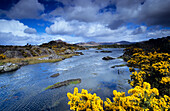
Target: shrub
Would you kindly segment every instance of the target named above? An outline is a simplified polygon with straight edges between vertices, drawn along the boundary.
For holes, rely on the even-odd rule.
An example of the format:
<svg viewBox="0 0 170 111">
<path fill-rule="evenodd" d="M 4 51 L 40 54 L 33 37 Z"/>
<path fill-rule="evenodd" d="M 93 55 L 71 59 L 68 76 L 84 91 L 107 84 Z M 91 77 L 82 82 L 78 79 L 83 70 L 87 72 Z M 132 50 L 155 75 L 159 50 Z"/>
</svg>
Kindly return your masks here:
<svg viewBox="0 0 170 111">
<path fill-rule="evenodd" d="M 106 111 L 166 111 L 170 110 L 170 97 L 166 95 L 162 96 L 164 97 L 159 97 L 159 90 L 156 88 L 151 89 L 151 85 L 149 83 L 145 82 L 141 85 L 143 86 L 136 86 L 136 87 L 129 90 L 128 93 L 130 94 L 129 96 L 125 96 L 125 92 L 117 92 L 115 89 L 113 92 L 114 97 L 113 98 L 113 103 L 108 97 L 106 100 L 103 106 L 103 100 L 102 100 L 94 93 L 93 95 L 87 92 L 89 91 L 82 89 L 82 93 L 78 93 L 78 87 L 74 88 L 74 92 L 73 94 L 69 93 L 67 93 L 67 96 L 70 101 L 68 103 L 70 106 L 70 110 L 83 111 Z"/>
<path fill-rule="evenodd" d="M 0 54 L 0 60 L 6 59 L 6 55 Z"/>
</svg>

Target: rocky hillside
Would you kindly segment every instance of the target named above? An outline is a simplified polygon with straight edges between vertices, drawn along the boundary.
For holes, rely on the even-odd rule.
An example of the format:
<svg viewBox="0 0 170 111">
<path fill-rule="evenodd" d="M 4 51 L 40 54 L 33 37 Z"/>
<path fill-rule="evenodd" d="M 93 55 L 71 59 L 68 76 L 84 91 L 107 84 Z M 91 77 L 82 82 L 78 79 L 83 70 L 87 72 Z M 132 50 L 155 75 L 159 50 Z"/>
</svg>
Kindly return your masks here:
<svg viewBox="0 0 170 111">
<path fill-rule="evenodd" d="M 43 43 L 42 45 L 36 46 L 29 45 L 23 46 L 0 46 L 0 54 L 5 56 L 7 58 L 20 58 L 31 57 L 47 55 L 60 54 L 70 53 L 76 50 L 80 50 L 85 48 L 82 47 L 77 45 L 71 44 L 69 44 L 60 40 L 56 40 L 58 41 L 51 41 L 48 43 Z"/>
<path fill-rule="evenodd" d="M 163 52 L 170 53 L 170 36 L 166 36 L 168 37 L 164 37 L 155 39 L 151 39 L 147 41 L 139 42 L 132 45 L 130 46 L 134 47 L 141 48 L 145 50 L 150 52 L 154 51 L 161 52 L 159 53 Z"/>
</svg>

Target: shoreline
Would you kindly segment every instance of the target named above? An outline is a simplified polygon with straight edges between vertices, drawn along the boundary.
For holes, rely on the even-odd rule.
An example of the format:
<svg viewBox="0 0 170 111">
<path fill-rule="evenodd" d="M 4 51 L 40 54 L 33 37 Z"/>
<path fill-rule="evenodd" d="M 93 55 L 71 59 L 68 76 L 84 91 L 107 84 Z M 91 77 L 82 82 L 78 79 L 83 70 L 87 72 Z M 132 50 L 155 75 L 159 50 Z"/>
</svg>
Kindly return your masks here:
<svg viewBox="0 0 170 111">
<path fill-rule="evenodd" d="M 60 57 L 60 58 L 53 59 L 39 60 L 42 58 L 48 57 L 51 55 L 38 56 L 34 57 L 20 58 L 9 58 L 4 60 L 0 60 L 0 74 L 2 74 L 8 72 L 16 71 L 17 70 L 23 66 L 34 64 L 43 63 L 53 63 L 61 61 L 65 59 L 70 58 L 74 56 L 79 56 L 82 54 L 74 53 L 72 54 L 56 55 Z"/>
</svg>

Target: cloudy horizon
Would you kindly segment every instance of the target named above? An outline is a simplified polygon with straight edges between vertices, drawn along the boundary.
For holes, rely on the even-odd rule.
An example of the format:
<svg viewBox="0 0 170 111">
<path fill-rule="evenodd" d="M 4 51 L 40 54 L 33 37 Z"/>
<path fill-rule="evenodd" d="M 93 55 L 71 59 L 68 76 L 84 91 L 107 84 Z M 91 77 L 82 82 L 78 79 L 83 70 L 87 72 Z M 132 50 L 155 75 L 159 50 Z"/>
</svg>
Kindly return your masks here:
<svg viewBox="0 0 170 111">
<path fill-rule="evenodd" d="M 170 35 L 170 7 L 169 9 L 170 0 L 163 0 L 165 1 L 157 0 L 95 0 L 2 0 L 0 3 L 0 45 L 25 45 L 28 43 L 33 45 L 40 44 L 54 40 L 60 39 L 66 42 L 71 43 L 87 42 L 91 41 L 100 42 L 116 42 L 123 41 L 136 42 L 141 41 L 148 40 L 152 38 L 158 38 L 165 37 Z"/>
</svg>

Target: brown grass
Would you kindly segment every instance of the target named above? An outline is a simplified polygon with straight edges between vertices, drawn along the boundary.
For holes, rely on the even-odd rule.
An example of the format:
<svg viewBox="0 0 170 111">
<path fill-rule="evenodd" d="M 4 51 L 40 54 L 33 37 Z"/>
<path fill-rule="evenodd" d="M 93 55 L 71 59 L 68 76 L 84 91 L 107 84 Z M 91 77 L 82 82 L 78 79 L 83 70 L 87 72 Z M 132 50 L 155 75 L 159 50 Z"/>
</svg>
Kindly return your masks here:
<svg viewBox="0 0 170 111">
<path fill-rule="evenodd" d="M 39 56 L 33 57 L 19 58 L 7 58 L 3 60 L 0 60 L 0 65 L 2 65 L 6 63 L 19 63 L 23 61 L 26 61 L 30 64 L 44 63 L 53 62 L 57 62 L 63 60 L 61 59 L 57 59 L 43 60 L 38 60 L 38 58 L 41 58 L 49 56 L 47 55 L 43 56 Z M 65 58 L 69 58 L 73 56 L 77 55 L 79 54 L 69 54 L 65 55 L 59 55 Z"/>
</svg>

